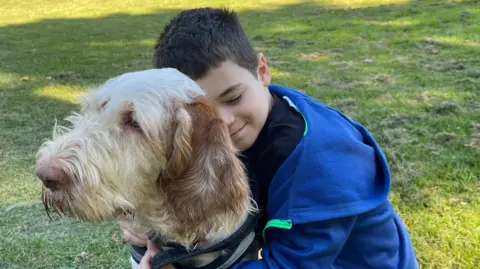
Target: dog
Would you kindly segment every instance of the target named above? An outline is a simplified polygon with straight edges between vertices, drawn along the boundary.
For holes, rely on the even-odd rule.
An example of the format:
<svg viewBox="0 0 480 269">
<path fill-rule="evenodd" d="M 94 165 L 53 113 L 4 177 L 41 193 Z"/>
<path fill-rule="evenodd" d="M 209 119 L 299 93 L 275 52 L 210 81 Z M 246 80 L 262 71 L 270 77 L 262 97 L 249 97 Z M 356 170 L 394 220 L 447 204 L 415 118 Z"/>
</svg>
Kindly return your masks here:
<svg viewBox="0 0 480 269">
<path fill-rule="evenodd" d="M 93 222 L 124 219 L 130 215 L 134 215 L 136 224 L 149 229 L 157 245 L 166 250 L 171 249 L 168 245 L 173 243 L 188 250 L 208 248 L 221 242 L 236 232 L 257 209 L 251 195 L 245 169 L 230 139 L 228 128 L 211 105 L 207 101 L 204 91 L 190 78 L 172 67 L 129 72 L 110 79 L 99 87 L 90 88 L 80 100 L 81 111 L 74 112 L 65 119 L 71 126 L 54 126 L 52 138 L 43 143 L 37 152 L 35 173 L 42 182 L 42 199 L 47 211 L 53 209 L 63 215 Z M 209 263 L 221 254 L 222 250 L 183 259 L 179 264 L 201 266 Z"/>
</svg>

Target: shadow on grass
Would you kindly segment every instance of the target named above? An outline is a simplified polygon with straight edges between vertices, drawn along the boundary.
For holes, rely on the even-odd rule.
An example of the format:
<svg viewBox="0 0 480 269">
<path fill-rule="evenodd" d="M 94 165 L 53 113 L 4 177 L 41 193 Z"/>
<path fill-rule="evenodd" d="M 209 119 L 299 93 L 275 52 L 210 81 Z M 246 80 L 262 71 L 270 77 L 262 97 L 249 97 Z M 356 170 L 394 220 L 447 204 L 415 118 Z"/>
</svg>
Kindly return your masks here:
<svg viewBox="0 0 480 269">
<path fill-rule="evenodd" d="M 353 9 L 334 9 L 318 4 L 300 4 L 279 6 L 271 10 L 250 10 L 238 12 L 248 34 L 259 48 L 264 48 L 268 51 L 293 53 L 301 60 L 300 53 L 317 52 L 321 50 L 337 49 L 340 53 L 348 55 L 371 50 L 370 42 L 389 39 L 391 43 L 383 46 L 403 44 L 413 50 L 419 38 L 430 35 L 454 36 L 460 34 L 450 27 L 460 21 L 460 26 L 468 28 L 476 26 L 478 9 L 474 9 L 474 1 L 465 1 L 456 3 L 428 2 L 413 1 L 412 3 Z M 38 79 L 37 83 L 49 76 L 54 76 L 65 71 L 73 71 L 80 82 L 97 82 L 120 73 L 138 69 L 151 67 L 151 49 L 156 38 L 167 21 L 181 10 L 160 10 L 156 13 L 144 15 L 116 14 L 98 18 L 78 19 L 47 19 L 37 22 L 0 28 L 1 41 L 0 46 L 2 63 L 0 71 L 21 76 L 28 75 Z M 472 43 L 472 47 L 466 46 L 467 53 L 478 51 L 478 45 Z M 297 73 L 301 71 L 286 67 L 283 71 Z M 359 41 L 367 41 L 366 46 L 357 46 Z M 60 82 L 76 84 L 76 80 L 67 80 Z M 273 53 L 271 57 L 279 57 L 278 53 Z M 290 67 L 296 63 L 284 63 Z M 392 46 L 401 50 L 406 47 Z M 412 36 L 404 35 L 408 32 L 412 32 Z M 306 62 L 314 59 L 307 57 Z"/>
</svg>

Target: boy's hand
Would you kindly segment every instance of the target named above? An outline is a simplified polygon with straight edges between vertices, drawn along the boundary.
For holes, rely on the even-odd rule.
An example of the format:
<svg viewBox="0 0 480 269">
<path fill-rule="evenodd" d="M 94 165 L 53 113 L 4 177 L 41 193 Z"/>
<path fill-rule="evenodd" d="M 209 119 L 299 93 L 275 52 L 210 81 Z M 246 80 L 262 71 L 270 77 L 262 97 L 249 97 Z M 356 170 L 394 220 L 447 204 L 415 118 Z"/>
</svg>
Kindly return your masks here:
<svg viewBox="0 0 480 269">
<path fill-rule="evenodd" d="M 151 260 L 155 254 L 159 252 L 159 249 L 153 244 L 149 241 L 147 245 L 148 248 L 139 265 L 138 269 L 151 269 Z M 167 265 L 161 268 L 162 269 L 176 269 L 171 265 Z"/>
<path fill-rule="evenodd" d="M 138 246 L 142 247 L 147 246 L 148 242 L 148 238 L 147 231 L 143 232 L 138 232 L 133 229 L 133 222 L 129 220 L 123 220 L 121 221 L 120 222 L 120 229 L 123 235 L 124 240 L 136 246 Z"/>
</svg>

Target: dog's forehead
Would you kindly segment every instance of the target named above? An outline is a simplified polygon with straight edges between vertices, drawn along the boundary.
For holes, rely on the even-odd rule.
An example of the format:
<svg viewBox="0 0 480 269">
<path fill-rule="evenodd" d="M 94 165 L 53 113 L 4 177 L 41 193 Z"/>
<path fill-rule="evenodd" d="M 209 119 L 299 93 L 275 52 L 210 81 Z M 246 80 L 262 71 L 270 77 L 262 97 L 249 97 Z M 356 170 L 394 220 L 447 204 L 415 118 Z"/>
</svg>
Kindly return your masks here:
<svg viewBox="0 0 480 269">
<path fill-rule="evenodd" d="M 187 76 L 176 69 L 170 68 L 164 68 L 160 69 L 151 69 L 140 71 L 126 73 L 110 79 L 105 82 L 99 89 L 99 95 L 104 99 L 117 99 L 117 101 L 126 100 L 137 100 L 142 99 L 159 100 L 163 100 L 167 101 L 173 98 L 187 103 L 192 102 L 198 97 L 205 94 L 198 84 Z"/>
</svg>

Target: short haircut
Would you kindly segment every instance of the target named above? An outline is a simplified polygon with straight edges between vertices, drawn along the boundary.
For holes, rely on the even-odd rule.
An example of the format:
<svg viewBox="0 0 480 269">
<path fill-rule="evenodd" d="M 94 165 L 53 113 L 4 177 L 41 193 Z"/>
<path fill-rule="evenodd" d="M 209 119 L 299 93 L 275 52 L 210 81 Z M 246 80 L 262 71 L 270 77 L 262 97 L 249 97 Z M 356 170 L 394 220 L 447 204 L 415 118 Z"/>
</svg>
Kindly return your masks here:
<svg viewBox="0 0 480 269">
<path fill-rule="evenodd" d="M 154 55 L 153 60 L 155 68 L 175 68 L 195 80 L 200 79 L 206 75 L 211 69 L 217 67 L 224 61 L 229 60 L 248 70 L 256 77 L 256 70 L 258 66 L 257 57 L 255 52 L 235 12 L 222 8 L 200 8 L 186 10 L 181 12 L 166 25 L 157 42 L 154 47 Z"/>
</svg>

